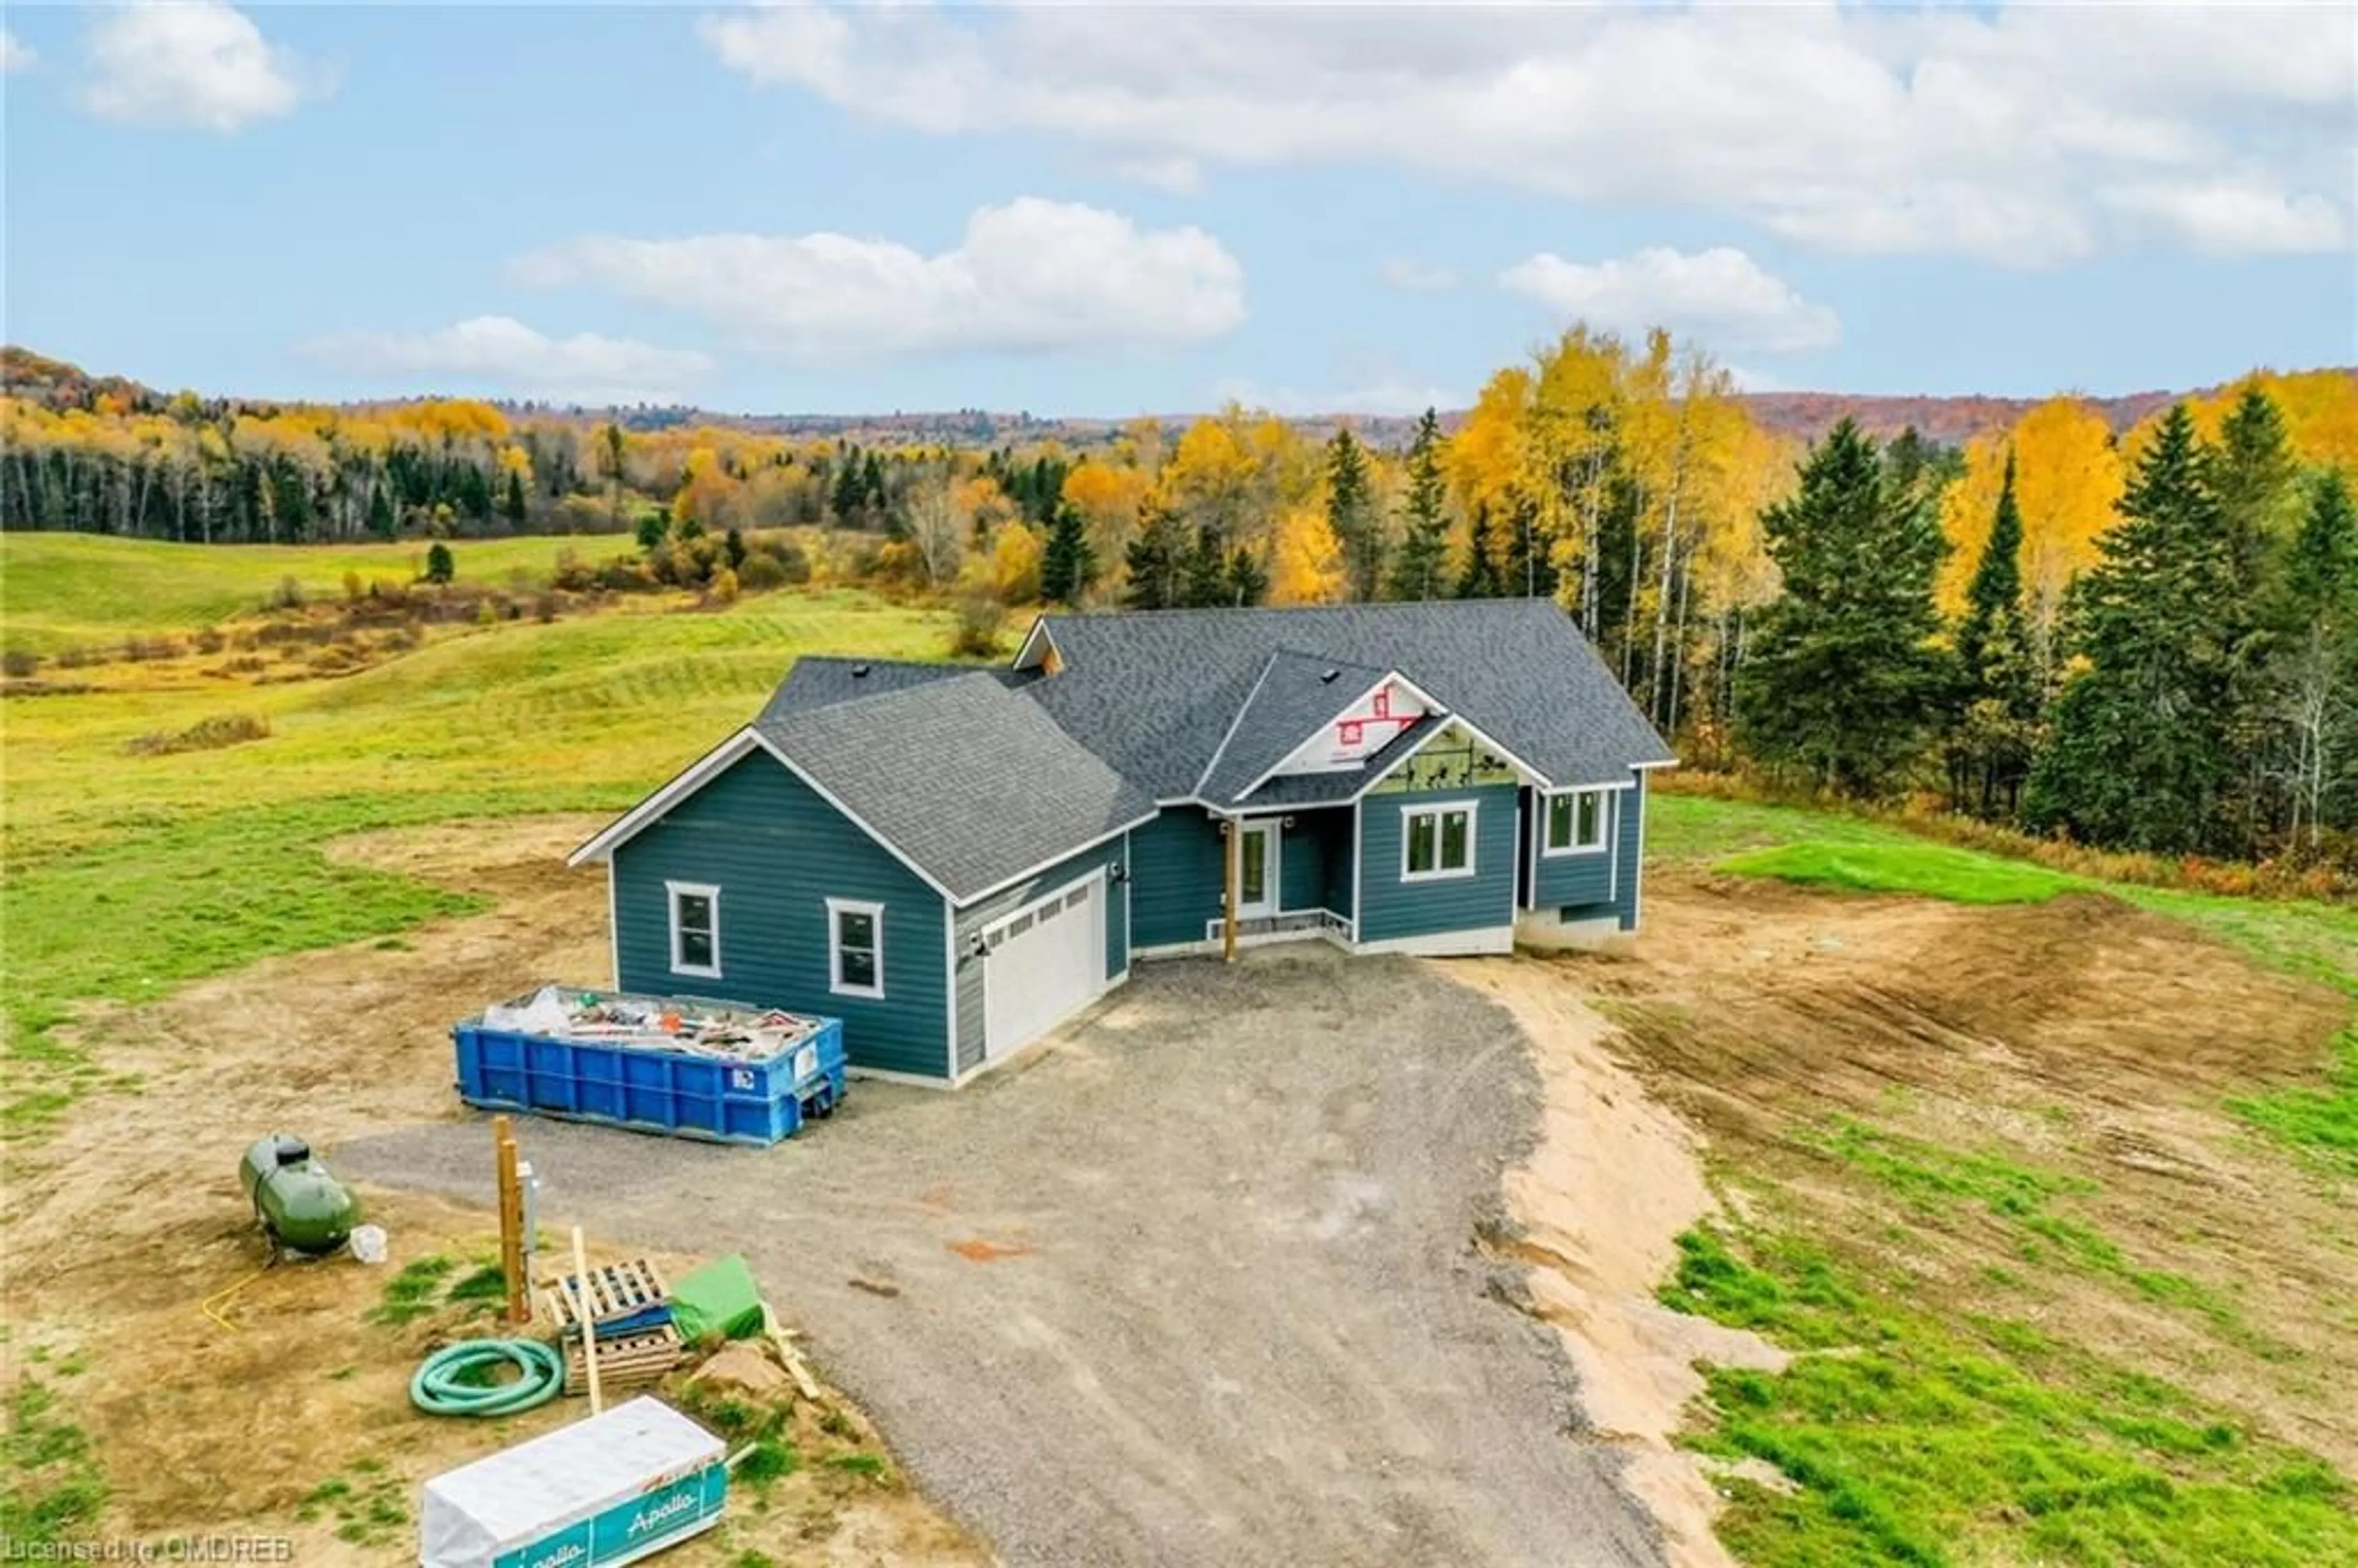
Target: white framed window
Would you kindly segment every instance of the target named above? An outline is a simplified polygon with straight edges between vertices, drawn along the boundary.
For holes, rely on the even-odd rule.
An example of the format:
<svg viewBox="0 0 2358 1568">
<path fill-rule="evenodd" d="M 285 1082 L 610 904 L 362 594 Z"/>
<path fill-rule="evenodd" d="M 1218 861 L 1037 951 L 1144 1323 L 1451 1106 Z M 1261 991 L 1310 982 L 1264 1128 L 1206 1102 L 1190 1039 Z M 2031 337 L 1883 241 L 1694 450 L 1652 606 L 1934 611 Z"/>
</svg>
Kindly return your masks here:
<svg viewBox="0 0 2358 1568">
<path fill-rule="evenodd" d="M 882 903 L 830 898 L 827 899 L 830 988 L 835 994 L 880 999 L 884 995 L 882 957 L 884 907 Z"/>
<path fill-rule="evenodd" d="M 1471 801 L 1403 807 L 1401 880 L 1411 881 L 1465 877 L 1475 875 L 1475 827 L 1476 803 Z"/>
<path fill-rule="evenodd" d="M 721 976 L 719 909 L 720 889 L 716 885 L 666 881 L 672 972 L 708 979 Z"/>
<path fill-rule="evenodd" d="M 1606 792 L 1599 790 L 1581 790 L 1546 795 L 1544 853 L 1557 855 L 1602 852 L 1606 847 Z"/>
</svg>

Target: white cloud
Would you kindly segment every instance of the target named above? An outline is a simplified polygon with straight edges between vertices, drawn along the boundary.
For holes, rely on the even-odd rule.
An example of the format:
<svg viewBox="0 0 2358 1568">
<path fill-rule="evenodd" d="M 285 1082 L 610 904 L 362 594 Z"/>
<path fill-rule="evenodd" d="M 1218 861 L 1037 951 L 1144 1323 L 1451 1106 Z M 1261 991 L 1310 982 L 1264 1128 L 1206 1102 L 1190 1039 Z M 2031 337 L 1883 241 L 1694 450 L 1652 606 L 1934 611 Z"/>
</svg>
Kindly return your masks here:
<svg viewBox="0 0 2358 1568">
<path fill-rule="evenodd" d="M 2339 250 L 2348 243 L 2348 216 L 2331 202 L 2317 196 L 2288 196 L 2281 190 L 2223 181 L 2199 185 L 2129 187 L 2105 192 L 2105 200 L 2115 208 L 2145 219 L 2158 232 L 2206 254 L 2322 253 Z"/>
<path fill-rule="evenodd" d="M 0 29 L 0 74 L 9 74 L 30 69 L 38 61 L 36 51 L 17 38 L 13 33 L 5 29 Z"/>
<path fill-rule="evenodd" d="M 395 379 L 412 384 L 431 380 L 513 395 L 590 404 L 672 400 L 715 368 L 708 355 L 587 333 L 557 340 L 505 316 L 481 316 L 438 330 L 420 332 L 354 332 L 329 335 L 300 345 L 299 352 L 315 362 L 372 379 Z"/>
<path fill-rule="evenodd" d="M 1663 247 L 1646 248 L 1626 257 L 1590 264 L 1569 262 L 1551 253 L 1541 253 L 1500 274 L 1499 284 L 1561 314 L 1633 336 L 1658 324 L 1718 350 L 1783 353 L 1831 346 L 1840 340 L 1840 322 L 1833 309 L 1804 300 L 1790 286 L 1763 270 L 1742 250 L 1722 246 L 1690 254 Z"/>
<path fill-rule="evenodd" d="M 1379 265 L 1379 275 L 1384 284 L 1395 288 L 1411 291 L 1440 291 L 1454 288 L 1458 281 L 1457 275 L 1451 268 L 1404 257 L 1387 257 Z"/>
<path fill-rule="evenodd" d="M 973 213 L 957 247 L 929 256 L 896 242 L 825 232 L 798 235 L 720 234 L 663 240 L 586 236 L 519 259 L 516 276 L 537 287 L 590 283 L 639 301 L 689 310 L 777 355 L 799 362 L 836 362 L 897 354 L 959 351 L 1021 352 L 1113 350 L 1195 341 L 1230 330 L 1245 319 L 1242 268 L 1214 237 L 1193 226 L 1146 232 L 1118 212 L 1026 197 Z"/>
<path fill-rule="evenodd" d="M 103 13 L 89 33 L 90 75 L 79 93 L 83 108 L 103 118 L 137 124 L 232 132 L 252 122 L 285 115 L 325 85 L 290 52 L 270 44 L 250 18 L 222 0 L 144 1 Z"/>
<path fill-rule="evenodd" d="M 1215 386 L 1215 400 L 1290 417 L 1326 415 L 1368 415 L 1417 416 L 1431 408 L 1446 410 L 1466 406 L 1467 400 L 1459 394 L 1422 383 L 1402 373 L 1387 373 L 1336 392 L 1315 393 L 1235 379 L 1222 381 Z"/>
<path fill-rule="evenodd" d="M 2337 160 L 2358 102 L 2358 11 L 2347 6 L 1887 8 L 1823 4 L 1768 8 L 1528 7 L 1483 12 L 1479 27 L 1443 7 L 1032 7 L 1001 14 L 908 4 L 838 12 L 793 4 L 705 17 L 698 32 L 719 60 L 760 84 L 813 94 L 857 114 L 939 135 L 1009 130 L 1063 134 L 1117 159 L 1265 166 L 1370 162 L 1460 179 L 1487 179 L 1573 200 L 1628 201 L 1731 214 L 1812 245 L 1850 252 L 1975 254 L 2016 265 L 2055 262 L 2113 243 L 2120 214 L 2093 193 L 2126 184 L 2195 189 L 2230 176 L 2293 207 L 2346 207 L 2347 171 Z"/>
</svg>

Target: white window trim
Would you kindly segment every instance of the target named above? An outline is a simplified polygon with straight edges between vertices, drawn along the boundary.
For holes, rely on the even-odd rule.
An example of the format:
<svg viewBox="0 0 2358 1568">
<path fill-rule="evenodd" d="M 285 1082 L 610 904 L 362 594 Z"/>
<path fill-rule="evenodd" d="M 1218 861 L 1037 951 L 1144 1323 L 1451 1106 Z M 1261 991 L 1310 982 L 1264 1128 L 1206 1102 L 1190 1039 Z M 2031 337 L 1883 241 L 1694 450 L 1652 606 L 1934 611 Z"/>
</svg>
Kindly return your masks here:
<svg viewBox="0 0 2358 1568">
<path fill-rule="evenodd" d="M 885 905 L 880 903 L 827 897 L 827 957 L 830 994 L 877 1000 L 884 998 L 884 944 Z M 842 981 L 840 931 L 840 916 L 847 914 L 866 914 L 871 918 L 873 935 L 872 949 L 876 980 L 872 986 L 853 986 Z"/>
<path fill-rule="evenodd" d="M 1605 789 L 1581 788 L 1546 793 L 1542 797 L 1544 803 L 1540 827 L 1542 858 L 1560 858 L 1605 854 L 1609 849 L 1612 834 Z M 1595 797 L 1597 805 L 1596 816 L 1598 838 L 1595 843 L 1588 845 L 1574 844 L 1559 847 L 1551 842 L 1553 803 L 1560 799 L 1574 800 L 1575 832 L 1577 822 L 1577 799 L 1584 795 Z"/>
<path fill-rule="evenodd" d="M 1478 799 L 1408 804 L 1401 806 L 1401 880 L 1404 882 L 1421 882 L 1471 878 L 1476 874 L 1478 856 Z M 1422 872 L 1409 870 L 1412 823 L 1417 816 L 1434 816 L 1434 854 L 1438 863 L 1442 844 L 1440 816 L 1462 811 L 1467 818 L 1466 838 L 1466 863 L 1463 868 L 1440 868 Z"/>
<path fill-rule="evenodd" d="M 672 973 L 716 979 L 722 975 L 721 922 L 720 915 L 721 889 L 716 885 L 667 881 L 665 886 L 670 946 L 670 968 Z M 679 899 L 684 895 L 706 898 L 710 913 L 710 939 L 713 961 L 707 966 L 687 965 L 682 957 L 682 930 L 679 918 Z"/>
</svg>

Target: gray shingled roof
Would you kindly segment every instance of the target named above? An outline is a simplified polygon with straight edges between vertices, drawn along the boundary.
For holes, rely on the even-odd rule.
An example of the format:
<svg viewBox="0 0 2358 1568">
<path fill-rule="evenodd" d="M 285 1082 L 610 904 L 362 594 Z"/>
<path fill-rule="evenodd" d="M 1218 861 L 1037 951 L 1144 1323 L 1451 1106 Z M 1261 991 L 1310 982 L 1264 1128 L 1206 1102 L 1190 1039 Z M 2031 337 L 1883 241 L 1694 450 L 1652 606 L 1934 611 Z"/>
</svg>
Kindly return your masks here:
<svg viewBox="0 0 2358 1568">
<path fill-rule="evenodd" d="M 963 902 L 1152 813 L 1152 798 L 1076 742 L 1028 697 L 1016 694 L 993 672 L 939 666 L 941 678 L 910 681 L 871 696 L 763 713 L 754 726 L 763 737 L 893 847 Z M 803 696 L 816 698 L 827 676 L 807 678 Z M 770 707 L 776 710 L 789 693 L 783 687 Z M 871 664 L 871 679 L 884 668 L 914 669 Z"/>
<path fill-rule="evenodd" d="M 1383 668 L 1347 663 L 1307 653 L 1282 649 L 1268 655 L 1249 697 L 1235 715 L 1233 724 L 1195 792 L 1210 803 L 1229 804 L 1384 678 L 1389 672 Z"/>
<path fill-rule="evenodd" d="M 1004 668 L 983 670 L 968 665 L 806 654 L 797 659 L 763 709 L 760 719 L 767 720 L 842 702 L 909 688 L 964 674 L 989 674 L 1004 684 L 1013 685 L 1018 677 Z"/>
<path fill-rule="evenodd" d="M 1191 796 L 1273 653 L 1291 648 L 1402 675 L 1559 786 L 1618 783 L 1633 764 L 1673 761 L 1671 752 L 1563 611 L 1546 599 L 1362 605 L 1282 610 L 1206 610 L 1050 616 L 1047 626 L 1065 661 L 1061 673 L 1022 687 L 1079 742 L 1163 801 Z"/>
</svg>

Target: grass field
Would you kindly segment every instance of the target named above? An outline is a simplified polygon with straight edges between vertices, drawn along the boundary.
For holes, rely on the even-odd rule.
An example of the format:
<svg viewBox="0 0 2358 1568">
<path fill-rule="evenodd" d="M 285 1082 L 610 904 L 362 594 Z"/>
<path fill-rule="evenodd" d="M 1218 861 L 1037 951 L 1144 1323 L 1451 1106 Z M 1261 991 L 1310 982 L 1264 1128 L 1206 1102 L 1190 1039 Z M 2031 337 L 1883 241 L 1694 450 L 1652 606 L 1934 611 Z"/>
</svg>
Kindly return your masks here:
<svg viewBox="0 0 2358 1568">
<path fill-rule="evenodd" d="M 0 646 L 49 655 L 72 648 L 103 646 L 129 638 L 183 633 L 260 609 L 290 577 L 310 596 L 339 595 L 346 572 L 406 582 L 422 575 L 427 546 L 424 542 L 341 546 L 187 546 L 87 535 L 0 533 Z M 623 535 L 528 536 L 450 542 L 459 580 L 499 585 L 518 568 L 544 578 L 567 547 L 592 560 L 629 546 Z"/>
<path fill-rule="evenodd" d="M 1885 1121 L 1918 1118 L 1948 1132 L 1937 1141 L 1828 1113 L 1826 1101 L 1807 1088 L 1779 1112 L 1718 1129 L 1719 1181 L 1741 1198 L 1735 1217 L 1687 1235 L 1667 1303 L 1762 1334 L 1801 1356 L 1783 1375 L 1714 1368 L 1692 1444 L 1727 1460 L 1765 1461 L 1799 1486 L 1788 1491 L 1737 1480 L 1719 1531 L 1743 1563 L 1787 1568 L 1999 1562 L 2135 1565 L 2308 1564 L 2358 1561 L 2358 1491 L 2335 1465 L 2279 1438 L 2293 1401 L 2347 1406 L 2348 1366 L 2318 1364 L 2281 1337 L 2286 1320 L 2255 1310 L 2204 1219 L 2137 1211 L 2101 1140 L 2107 1113 L 2061 1105 L 2037 1087 L 2028 1133 L 1997 1138 L 2023 1111 L 1977 1091 L 1965 1103 L 1988 1131 L 1944 1119 L 1935 1090 L 1890 1083 L 1866 1101 Z M 1666 794 L 1652 807 L 1653 853 L 1664 862 L 1866 895 L 1911 894 L 1992 911 L 2095 892 L 2190 925 L 2269 967 L 2358 996 L 2358 921 L 2341 906 L 2242 900 L 2099 882 L 1920 838 L 1886 824 L 1770 806 Z M 2217 1105 L 2293 1154 L 2293 1172 L 2256 1152 L 2237 1174 L 2314 1188 L 2335 1213 L 2358 1181 L 2358 1036 L 2345 1031 L 2315 1082 L 2253 1087 Z M 2192 1346 L 2182 1364 L 2243 1397 L 2198 1396 L 2093 1326 L 2093 1314 L 2071 1300 L 2156 1315 Z M 2301 1276 L 2358 1275 L 2346 1226 L 2297 1238 Z M 2170 1095 L 2161 1081 L 2105 1093 Z M 2133 1241 L 2112 1228 L 2133 1212 L 2141 1228 Z M 2334 1314 L 2330 1284 L 2305 1310 Z"/>
<path fill-rule="evenodd" d="M 21 1129 L 56 1114 L 95 1072 L 55 1031 L 78 1000 L 146 1000 L 183 980 L 232 969 L 263 957 L 383 935 L 471 904 L 464 895 L 324 859 L 328 840 L 367 828 L 456 817 L 625 806 L 749 718 L 798 654 L 813 651 L 940 657 L 946 646 L 948 618 L 848 591 L 751 597 L 727 611 L 620 613 L 548 624 L 508 623 L 443 638 L 404 658 L 341 680 L 12 699 L 7 709 L 6 880 L 0 903 L 8 935 L 8 1120 Z M 267 739 L 222 750 L 142 757 L 125 751 L 135 737 L 235 714 L 265 721 Z"/>
</svg>

